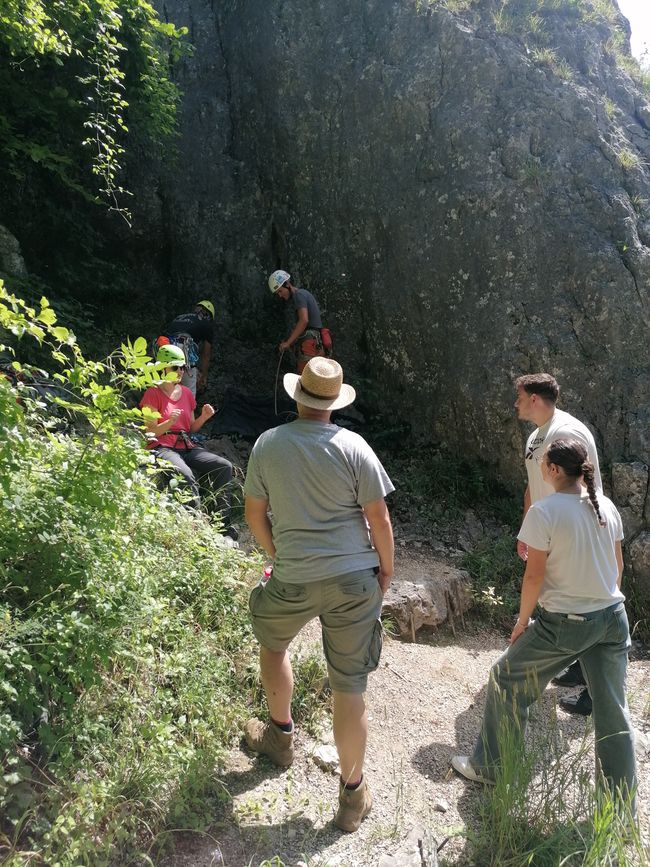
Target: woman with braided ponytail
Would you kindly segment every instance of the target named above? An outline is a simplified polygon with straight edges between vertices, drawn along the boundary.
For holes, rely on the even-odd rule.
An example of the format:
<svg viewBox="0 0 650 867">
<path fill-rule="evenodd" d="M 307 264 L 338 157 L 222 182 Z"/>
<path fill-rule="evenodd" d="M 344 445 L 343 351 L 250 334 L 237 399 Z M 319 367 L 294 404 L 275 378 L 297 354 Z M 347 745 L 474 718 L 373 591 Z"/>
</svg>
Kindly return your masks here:
<svg viewBox="0 0 650 867">
<path fill-rule="evenodd" d="M 482 731 L 471 756 L 453 756 L 452 765 L 462 776 L 477 782 L 494 783 L 500 761 L 499 732 L 505 725 L 514 736 L 523 738 L 530 705 L 536 701 L 550 680 L 575 659 L 580 658 L 593 701 L 597 782 L 606 784 L 615 797 L 629 798 L 633 814 L 635 810 L 636 772 L 633 733 L 625 693 L 627 658 L 630 640 L 624 597 L 620 589 L 623 566 L 621 544 L 623 537 L 621 517 L 612 502 L 595 489 L 593 465 L 588 461 L 585 447 L 578 440 L 560 439 L 549 444 L 542 461 L 542 476 L 556 492 L 530 505 L 517 538 L 528 546 L 528 557 L 522 587 L 519 616 L 512 631 L 509 648 L 493 667 L 488 687 Z M 530 619 L 538 603 L 540 607 L 536 621 Z"/>
</svg>

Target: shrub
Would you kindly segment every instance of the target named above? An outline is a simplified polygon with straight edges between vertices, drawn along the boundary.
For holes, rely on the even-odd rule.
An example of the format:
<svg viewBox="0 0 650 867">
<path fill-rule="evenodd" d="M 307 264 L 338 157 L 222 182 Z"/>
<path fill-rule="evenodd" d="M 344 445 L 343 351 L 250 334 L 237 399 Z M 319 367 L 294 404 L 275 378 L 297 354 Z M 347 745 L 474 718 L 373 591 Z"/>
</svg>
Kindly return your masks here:
<svg viewBox="0 0 650 867">
<path fill-rule="evenodd" d="M 69 395 L 52 399 L 73 415 L 76 433 L 53 430 L 46 401 L 0 376 L 0 460 L 4 469 L 0 484 L 0 577 L 3 593 L 0 609 L 0 753 L 4 770 L 0 782 L 0 847 L 10 863 L 20 863 L 26 849 L 47 864 L 109 863 L 125 863 L 126 856 L 146 855 L 165 826 L 200 826 L 211 820 L 211 807 L 221 794 L 216 778 L 218 763 L 246 709 L 246 687 L 254 649 L 246 608 L 247 586 L 258 561 L 224 547 L 208 518 L 183 508 L 172 497 L 158 492 L 139 436 L 140 412 L 124 406 L 122 390 L 149 381 L 155 372 L 142 343 L 128 344 L 102 364 L 84 359 L 70 331 L 60 326 L 44 298 L 38 311 L 8 294 L 0 283 L 0 326 L 15 338 L 32 336 L 50 349 L 57 369 L 52 377 Z"/>
</svg>

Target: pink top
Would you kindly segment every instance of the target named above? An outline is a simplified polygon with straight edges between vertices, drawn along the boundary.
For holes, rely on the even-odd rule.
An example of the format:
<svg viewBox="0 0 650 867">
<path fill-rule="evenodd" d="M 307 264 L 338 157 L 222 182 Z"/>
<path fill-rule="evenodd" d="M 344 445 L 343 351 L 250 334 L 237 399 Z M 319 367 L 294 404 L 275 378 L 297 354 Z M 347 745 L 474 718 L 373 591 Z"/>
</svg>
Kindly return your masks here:
<svg viewBox="0 0 650 867">
<path fill-rule="evenodd" d="M 190 389 L 181 385 L 181 394 L 177 400 L 173 400 L 164 393 L 162 389 L 157 386 L 152 386 L 145 391 L 140 402 L 140 407 L 150 407 L 160 414 L 159 423 L 169 419 L 173 409 L 180 409 L 181 413 L 168 432 L 159 436 L 154 440 L 148 442 L 147 447 L 152 448 L 159 446 L 182 449 L 190 448 L 175 431 L 183 431 L 188 432 L 194 419 L 194 411 L 196 407 L 196 401 Z"/>
</svg>

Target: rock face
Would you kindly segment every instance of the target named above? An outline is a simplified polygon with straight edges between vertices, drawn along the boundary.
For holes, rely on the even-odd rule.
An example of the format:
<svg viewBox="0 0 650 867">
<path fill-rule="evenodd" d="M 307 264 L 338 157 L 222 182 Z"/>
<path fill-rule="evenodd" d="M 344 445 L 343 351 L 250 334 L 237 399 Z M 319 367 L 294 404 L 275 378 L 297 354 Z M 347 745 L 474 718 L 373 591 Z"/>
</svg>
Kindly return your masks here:
<svg viewBox="0 0 650 867">
<path fill-rule="evenodd" d="M 357 404 L 409 421 L 414 431 L 437 439 L 467 459 L 484 458 L 506 481 L 521 484 L 524 431 L 513 415 L 513 376 L 548 369 L 564 388 L 560 405 L 592 426 L 604 468 L 621 463 L 636 487 L 639 466 L 650 464 L 650 366 L 647 349 L 650 320 L 650 102 L 611 52 L 625 53 L 629 31 L 615 4 L 540 2 L 535 17 L 513 0 L 370 0 L 362 4 L 325 0 L 305 4 L 295 0 L 166 0 L 163 14 L 188 29 L 196 51 L 176 69 L 184 100 L 177 159 L 164 166 L 131 162 L 136 235 L 123 244 L 142 291 L 160 299 L 173 297 L 177 308 L 201 294 L 213 295 L 218 304 L 220 371 L 260 393 L 272 393 L 276 343 L 286 327 L 266 288 L 266 274 L 280 266 L 317 295 L 349 379 L 364 382 Z M 621 476 L 614 479 L 631 539 L 647 527 L 650 504 L 640 510 L 641 487 L 629 493 Z M 236 355 L 224 350 L 231 338 L 239 341 Z"/>
<path fill-rule="evenodd" d="M 337 355 L 351 372 L 369 377 L 385 410 L 408 417 L 416 431 L 435 435 L 466 456 L 485 458 L 511 479 L 520 480 L 523 432 L 511 413 L 513 375 L 524 371 L 554 371 L 564 388 L 563 406 L 592 425 L 604 460 L 649 460 L 650 402 L 647 353 L 650 259 L 650 106 L 626 73 L 618 69 L 606 46 L 617 22 L 575 20 L 576 11 L 542 9 L 541 28 L 548 51 L 527 41 L 505 15 L 518 4 L 453 3 L 460 15 L 427 0 L 371 0 L 363 4 L 261 0 L 215 4 L 205 0 L 168 0 L 164 14 L 189 28 L 196 52 L 177 71 L 185 99 L 178 159 L 172 167 L 133 165 L 138 266 L 146 285 L 178 293 L 215 292 L 222 321 L 249 340 L 266 339 L 270 358 L 280 329 L 271 309 L 264 277 L 279 264 L 318 295 L 336 339 Z M 361 398 L 372 404 L 371 388 Z"/>
</svg>

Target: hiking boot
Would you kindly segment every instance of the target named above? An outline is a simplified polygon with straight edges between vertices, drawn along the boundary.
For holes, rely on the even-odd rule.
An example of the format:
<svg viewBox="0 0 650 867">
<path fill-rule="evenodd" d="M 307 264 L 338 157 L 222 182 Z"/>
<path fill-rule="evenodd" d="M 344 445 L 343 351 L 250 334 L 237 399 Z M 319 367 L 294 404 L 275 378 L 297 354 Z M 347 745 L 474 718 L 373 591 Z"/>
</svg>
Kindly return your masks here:
<svg viewBox="0 0 650 867">
<path fill-rule="evenodd" d="M 592 700 L 586 687 L 577 697 L 562 698 L 559 702 L 560 707 L 569 713 L 585 716 L 590 716 L 592 712 Z"/>
<path fill-rule="evenodd" d="M 370 813 L 372 805 L 372 799 L 364 777 L 358 788 L 353 790 L 346 789 L 344 785 L 340 782 L 339 797 L 339 807 L 334 818 L 334 824 L 340 829 L 347 832 L 356 832 L 359 828 L 362 820 Z"/>
<path fill-rule="evenodd" d="M 584 677 L 580 663 L 576 661 L 556 677 L 552 679 L 551 683 L 557 686 L 567 687 L 586 686 Z"/>
<path fill-rule="evenodd" d="M 295 726 L 291 733 L 285 733 L 272 722 L 264 723 L 257 719 L 253 718 L 246 723 L 244 732 L 246 742 L 250 750 L 268 757 L 274 765 L 281 767 L 288 767 L 292 764 L 294 757 L 293 741 Z"/>
</svg>

